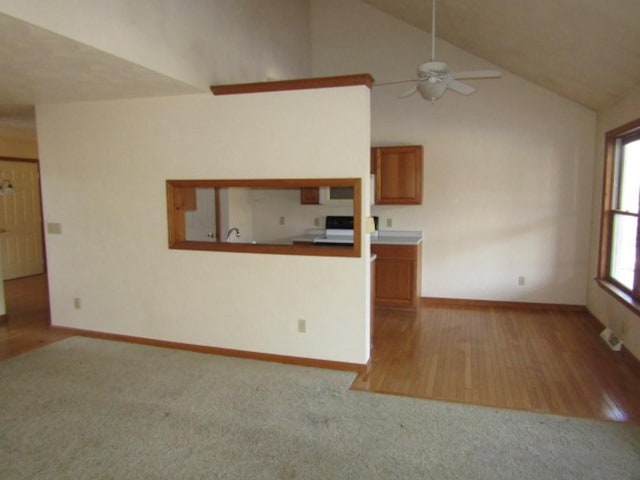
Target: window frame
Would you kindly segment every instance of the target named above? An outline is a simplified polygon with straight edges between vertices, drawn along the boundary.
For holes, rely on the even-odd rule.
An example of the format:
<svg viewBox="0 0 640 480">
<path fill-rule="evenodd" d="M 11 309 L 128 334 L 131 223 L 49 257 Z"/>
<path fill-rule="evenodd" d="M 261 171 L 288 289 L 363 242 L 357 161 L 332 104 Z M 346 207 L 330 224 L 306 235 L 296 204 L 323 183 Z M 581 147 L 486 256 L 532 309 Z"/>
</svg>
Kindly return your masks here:
<svg viewBox="0 0 640 480">
<path fill-rule="evenodd" d="M 619 195 L 619 165 L 621 161 L 620 147 L 625 144 L 640 139 L 640 118 L 605 133 L 605 150 L 601 216 L 600 237 L 600 244 L 598 260 L 598 274 L 596 280 L 600 286 L 635 313 L 640 315 L 640 213 L 633 213 L 618 209 Z M 630 289 L 611 276 L 614 218 L 620 215 L 629 215 L 638 219 L 638 227 L 636 233 L 636 262 L 634 272 L 634 286 Z"/>
<path fill-rule="evenodd" d="M 348 257 L 361 257 L 363 232 L 362 225 L 362 183 L 360 178 L 327 178 L 323 179 L 204 179 L 200 180 L 190 179 L 166 179 L 167 209 L 168 243 L 169 249 L 245 253 L 276 254 L 310 256 Z M 350 246 L 325 246 L 321 244 L 299 245 L 281 245 L 191 241 L 185 239 L 184 210 L 183 200 L 181 196 L 181 189 L 242 187 L 243 188 L 317 188 L 326 186 L 352 187 L 354 191 L 353 207 L 354 231 L 354 243 Z"/>
</svg>

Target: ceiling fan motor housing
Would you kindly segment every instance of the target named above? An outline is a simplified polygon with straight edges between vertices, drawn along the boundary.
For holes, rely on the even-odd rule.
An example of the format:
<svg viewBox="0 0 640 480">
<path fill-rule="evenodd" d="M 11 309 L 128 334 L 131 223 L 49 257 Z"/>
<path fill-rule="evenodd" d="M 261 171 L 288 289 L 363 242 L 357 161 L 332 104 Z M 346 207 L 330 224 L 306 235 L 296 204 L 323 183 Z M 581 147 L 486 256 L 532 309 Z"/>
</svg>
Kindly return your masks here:
<svg viewBox="0 0 640 480">
<path fill-rule="evenodd" d="M 448 65 L 444 62 L 433 61 L 421 64 L 418 68 L 418 77 L 421 78 L 433 77 L 442 78 L 446 78 L 449 74 L 449 70 Z"/>
</svg>

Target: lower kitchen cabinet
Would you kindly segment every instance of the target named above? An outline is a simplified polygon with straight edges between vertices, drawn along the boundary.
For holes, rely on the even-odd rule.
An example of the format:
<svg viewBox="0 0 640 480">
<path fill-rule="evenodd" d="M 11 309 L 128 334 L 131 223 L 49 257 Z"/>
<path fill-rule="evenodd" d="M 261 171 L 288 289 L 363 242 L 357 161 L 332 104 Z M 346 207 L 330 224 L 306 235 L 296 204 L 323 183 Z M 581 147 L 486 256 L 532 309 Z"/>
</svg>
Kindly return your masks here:
<svg viewBox="0 0 640 480">
<path fill-rule="evenodd" d="M 421 244 L 415 245 L 400 245 L 376 244 L 372 247 L 372 253 L 377 255 L 375 273 L 375 306 L 414 309 L 418 309 L 421 291 Z"/>
</svg>

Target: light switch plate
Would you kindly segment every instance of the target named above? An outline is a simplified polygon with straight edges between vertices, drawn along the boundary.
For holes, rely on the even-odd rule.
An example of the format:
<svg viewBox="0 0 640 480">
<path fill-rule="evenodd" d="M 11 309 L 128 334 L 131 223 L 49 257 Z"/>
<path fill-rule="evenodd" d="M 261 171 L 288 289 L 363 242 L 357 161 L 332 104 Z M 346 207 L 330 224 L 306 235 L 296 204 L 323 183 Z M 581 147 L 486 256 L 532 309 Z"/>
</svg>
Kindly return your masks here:
<svg viewBox="0 0 640 480">
<path fill-rule="evenodd" d="M 47 223 L 47 233 L 52 234 L 60 234 L 62 233 L 61 224 L 59 223 Z"/>
</svg>

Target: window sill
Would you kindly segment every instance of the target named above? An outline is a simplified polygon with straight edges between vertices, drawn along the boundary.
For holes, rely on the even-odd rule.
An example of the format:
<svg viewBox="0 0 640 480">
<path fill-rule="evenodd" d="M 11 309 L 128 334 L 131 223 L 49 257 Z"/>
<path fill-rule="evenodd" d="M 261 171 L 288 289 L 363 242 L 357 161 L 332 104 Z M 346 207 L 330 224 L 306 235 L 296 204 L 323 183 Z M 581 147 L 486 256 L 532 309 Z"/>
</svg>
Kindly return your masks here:
<svg viewBox="0 0 640 480">
<path fill-rule="evenodd" d="M 640 317 L 640 302 L 624 291 L 619 288 L 614 284 L 606 280 L 602 279 L 596 278 L 596 282 L 600 285 L 599 286 L 634 313 Z"/>
</svg>

